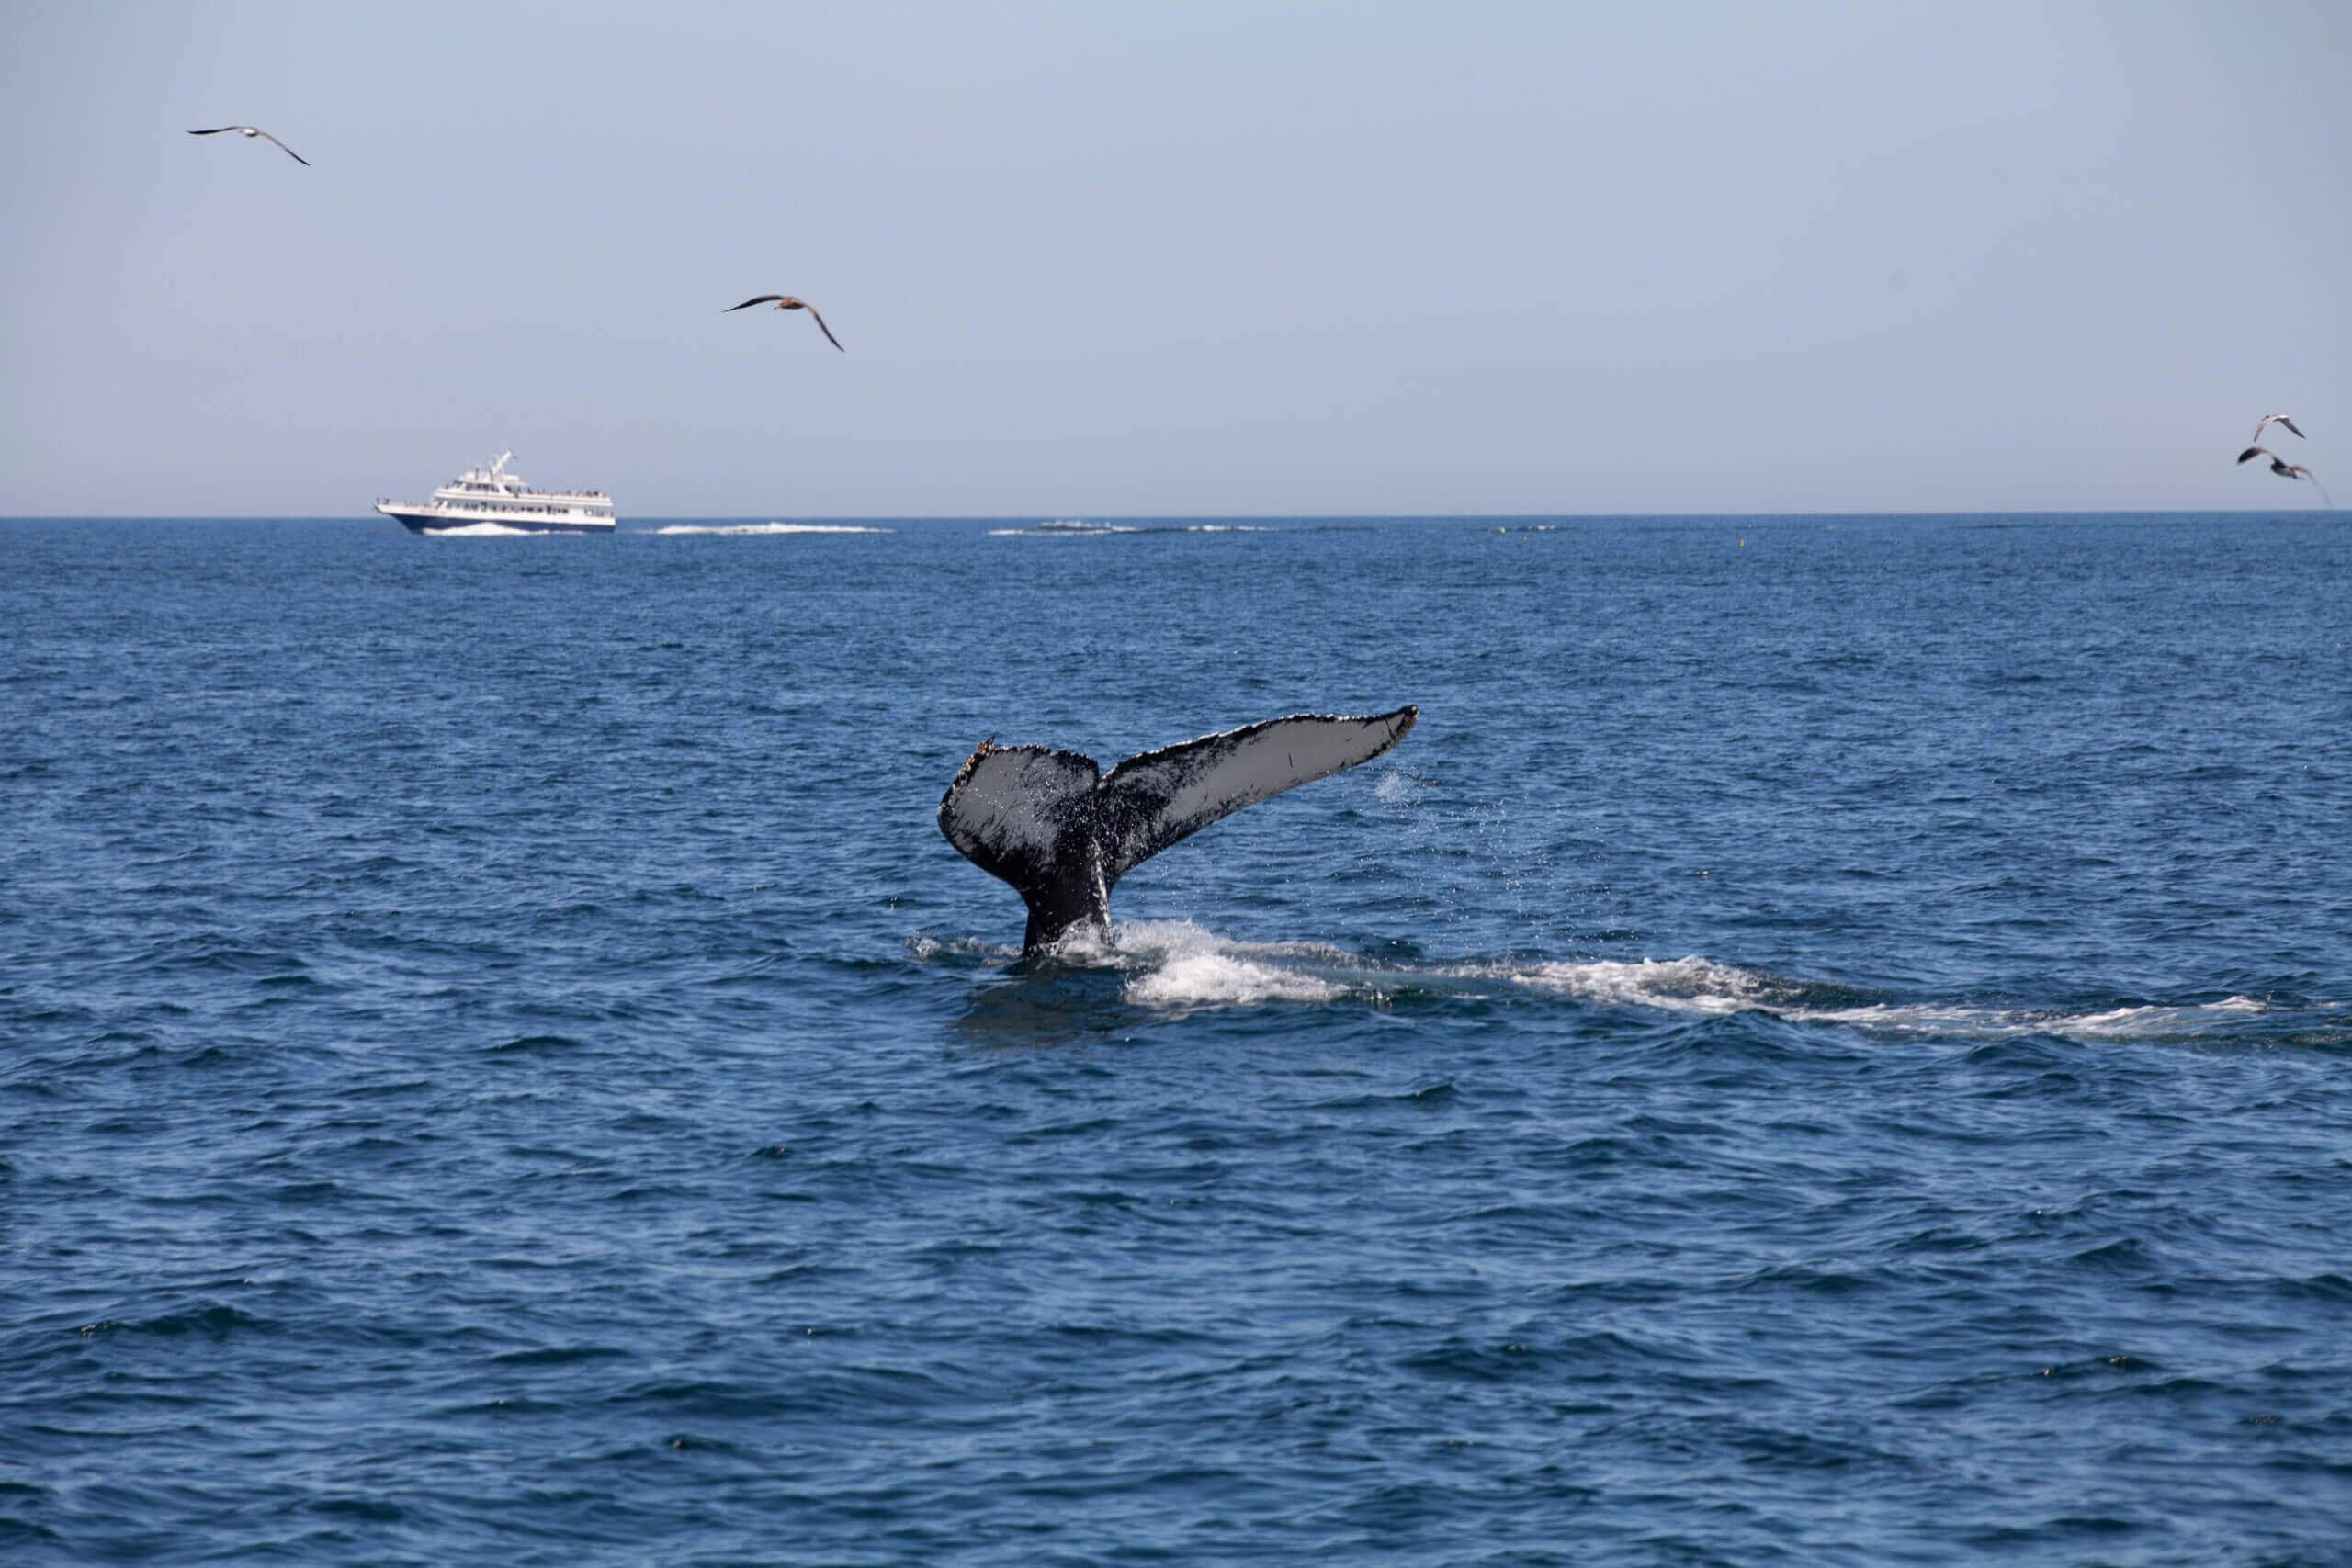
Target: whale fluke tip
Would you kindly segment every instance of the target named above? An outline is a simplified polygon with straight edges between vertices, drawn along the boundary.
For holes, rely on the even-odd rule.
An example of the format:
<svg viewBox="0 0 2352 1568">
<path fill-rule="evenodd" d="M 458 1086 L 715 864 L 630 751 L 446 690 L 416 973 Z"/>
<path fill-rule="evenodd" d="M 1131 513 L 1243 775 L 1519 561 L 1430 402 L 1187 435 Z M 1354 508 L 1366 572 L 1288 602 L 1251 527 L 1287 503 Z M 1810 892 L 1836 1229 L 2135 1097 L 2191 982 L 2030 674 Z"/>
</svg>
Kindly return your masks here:
<svg viewBox="0 0 2352 1568">
<path fill-rule="evenodd" d="M 951 785 L 951 791 L 965 784 L 974 772 L 994 749 L 994 737 L 989 737 L 979 742 L 958 771 Z"/>
</svg>

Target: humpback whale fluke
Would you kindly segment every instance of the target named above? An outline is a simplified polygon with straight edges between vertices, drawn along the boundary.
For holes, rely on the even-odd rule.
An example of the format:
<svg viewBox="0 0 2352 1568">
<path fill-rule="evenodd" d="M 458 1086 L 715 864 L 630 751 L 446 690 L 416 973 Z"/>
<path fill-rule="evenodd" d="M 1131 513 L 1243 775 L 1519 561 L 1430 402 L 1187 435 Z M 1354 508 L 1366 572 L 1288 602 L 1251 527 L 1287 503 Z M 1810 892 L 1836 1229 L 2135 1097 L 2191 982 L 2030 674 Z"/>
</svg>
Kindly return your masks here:
<svg viewBox="0 0 2352 1568">
<path fill-rule="evenodd" d="M 981 741 L 947 787 L 936 814 L 942 831 L 967 858 L 1020 891 L 1028 908 L 1023 953 L 1038 953 L 1077 924 L 1108 928 L 1108 892 L 1122 875 L 1152 855 L 1240 808 L 1375 757 L 1394 746 L 1416 723 L 1419 709 L 1409 705 L 1386 714 L 1359 716 L 1293 714 L 1132 756 L 1103 774 L 1092 758 L 1066 750 Z"/>
</svg>

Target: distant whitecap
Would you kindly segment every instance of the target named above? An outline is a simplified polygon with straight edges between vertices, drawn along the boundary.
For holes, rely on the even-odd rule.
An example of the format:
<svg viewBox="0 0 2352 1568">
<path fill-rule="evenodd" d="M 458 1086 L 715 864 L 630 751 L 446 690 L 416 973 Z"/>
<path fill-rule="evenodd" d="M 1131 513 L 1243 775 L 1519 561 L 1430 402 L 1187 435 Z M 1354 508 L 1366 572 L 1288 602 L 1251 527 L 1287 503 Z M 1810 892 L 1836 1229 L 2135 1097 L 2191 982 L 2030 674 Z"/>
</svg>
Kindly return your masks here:
<svg viewBox="0 0 2352 1568">
<path fill-rule="evenodd" d="M 788 535 L 873 535 L 896 533 L 896 529 L 868 525 L 803 524 L 770 521 L 766 523 L 732 525 L 670 525 L 650 531 L 663 536 L 756 536 Z"/>
</svg>

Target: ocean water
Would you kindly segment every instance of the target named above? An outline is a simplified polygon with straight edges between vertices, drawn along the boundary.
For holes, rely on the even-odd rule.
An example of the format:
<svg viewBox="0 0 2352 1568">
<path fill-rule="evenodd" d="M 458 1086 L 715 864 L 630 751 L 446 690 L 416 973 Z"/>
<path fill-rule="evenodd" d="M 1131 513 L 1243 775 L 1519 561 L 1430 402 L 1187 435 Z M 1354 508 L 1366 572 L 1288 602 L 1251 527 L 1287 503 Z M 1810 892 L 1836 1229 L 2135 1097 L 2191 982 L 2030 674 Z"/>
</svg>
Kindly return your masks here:
<svg viewBox="0 0 2352 1568">
<path fill-rule="evenodd" d="M 8 1562 L 2346 1562 L 2352 1525 L 2352 528 L 2312 513 L 2045 517 L 627 523 L 617 538 L 413 537 L 380 521 L 8 521 L 0 525 L 0 1546 Z M 944 785 L 983 737 L 1121 755 L 1288 711 L 1373 712 L 1412 702 L 1420 725 L 1388 756 L 1241 813 L 1140 867 L 1114 894 L 1114 947 L 1021 963 L 1019 898 L 956 854 L 932 819 Z"/>
</svg>

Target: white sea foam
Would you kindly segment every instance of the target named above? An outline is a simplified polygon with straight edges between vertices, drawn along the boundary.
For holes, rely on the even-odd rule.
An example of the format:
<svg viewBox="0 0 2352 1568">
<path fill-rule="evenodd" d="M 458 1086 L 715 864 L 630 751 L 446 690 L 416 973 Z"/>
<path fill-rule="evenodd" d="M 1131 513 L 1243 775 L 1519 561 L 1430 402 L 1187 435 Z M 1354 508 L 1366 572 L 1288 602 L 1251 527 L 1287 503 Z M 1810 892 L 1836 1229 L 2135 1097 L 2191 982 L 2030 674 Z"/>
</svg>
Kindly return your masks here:
<svg viewBox="0 0 2352 1568">
<path fill-rule="evenodd" d="M 1123 998 L 1132 1005 L 1175 1011 L 1272 1003 L 1385 1003 L 1400 994 L 1473 998 L 1520 987 L 1604 1007 L 1648 1010 L 1698 1019 L 1758 1011 L 1792 1022 L 1833 1026 L 1883 1037 L 1988 1041 L 2040 1034 L 2090 1043 L 2122 1041 L 2191 1042 L 2272 1010 L 2262 998 L 2237 994 L 2214 1002 L 2090 1009 L 1943 1000 L 1850 1000 L 1850 989 L 1807 983 L 1696 955 L 1669 959 L 1554 961 L 1535 964 L 1385 962 L 1320 943 L 1238 941 L 1185 919 L 1120 922 L 1108 942 L 1091 927 L 1074 927 L 1054 948 L 1062 963 L 1124 972 Z M 1012 948 L 910 938 L 909 953 L 922 960 L 949 953 L 1009 961 Z"/>
<path fill-rule="evenodd" d="M 518 537 L 532 536 L 544 531 L 516 528 L 491 522 L 482 522 L 446 528 L 428 528 L 421 531 L 427 536 L 436 537 Z"/>
<path fill-rule="evenodd" d="M 2234 1017 L 2258 1015 L 2269 1010 L 2267 1004 L 2256 998 L 2235 995 L 2214 1003 L 2183 1006 L 2147 1005 L 2120 1009 L 2082 1017 L 2064 1032 L 2114 1038 L 2191 1034 L 2225 1024 Z"/>
<path fill-rule="evenodd" d="M 1812 1005 L 1802 1000 L 1808 987 L 1694 955 L 1677 960 L 1557 962 L 1541 964 L 1513 976 L 1523 985 L 1615 1006 L 1636 1006 L 1701 1016 L 1762 1010 L 1791 1021 L 1833 1024 L 1885 1034 L 1931 1034 L 1991 1040 L 2039 1033 L 2089 1040 L 2188 1038 L 2268 1010 L 2260 999 L 2238 995 L 2207 1004 L 2143 1005 L 2092 1011 L 1944 1001 Z"/>
<path fill-rule="evenodd" d="M 798 524 L 770 521 L 761 524 L 722 525 L 670 525 L 650 531 L 661 536 L 695 535 L 736 536 L 794 535 L 869 535 L 896 533 L 895 529 L 869 525 Z"/>
<path fill-rule="evenodd" d="M 1996 1039 L 2030 1034 L 2048 1034 L 2082 1040 L 2186 1039 L 2228 1026 L 2233 1021 L 2268 1010 L 2256 998 L 2233 997 L 2209 1004 L 2144 1005 L 2087 1012 L 2060 1009 L 1977 1007 L 1962 1004 L 1876 1004 L 1851 1008 L 1781 1010 L 1784 1016 L 1893 1033 L 1938 1033 Z"/>
<path fill-rule="evenodd" d="M 1019 957 L 1020 948 L 989 942 L 976 937 L 951 937 L 944 940 L 919 931 L 909 933 L 905 940 L 905 952 L 910 958 L 919 963 L 928 963 L 942 957 L 1003 962 Z"/>
<path fill-rule="evenodd" d="M 1332 1000 L 1357 989 L 1342 980 L 1308 972 L 1301 963 L 1326 963 L 1342 955 L 1308 944 L 1242 942 L 1223 938 L 1188 920 L 1126 922 L 1118 927 L 1115 953 L 1121 964 L 1136 971 L 1125 988 L 1125 1000 L 1141 1006 L 1182 1010 L 1277 1001 L 1311 1002 Z"/>
<path fill-rule="evenodd" d="M 989 536 L 1011 536 L 1083 537 L 1136 533 L 1142 530 L 1136 525 L 1092 522 L 1077 519 L 1063 519 L 1041 522 L 1030 526 L 1000 528 L 988 530 Z"/>
<path fill-rule="evenodd" d="M 1230 524 L 1155 525 L 1122 524 L 1062 518 L 1026 525 L 988 529 L 988 536 L 1085 537 L 1160 532 L 1181 532 L 1204 534 L 1272 532 L 1262 525 Z"/>
<path fill-rule="evenodd" d="M 1692 1014 L 1712 1015 L 1747 1010 L 1759 1006 L 1763 981 L 1759 975 L 1694 955 L 1677 960 L 1551 962 L 1513 976 L 1523 984 L 1612 1005 L 1638 1005 Z"/>
</svg>

